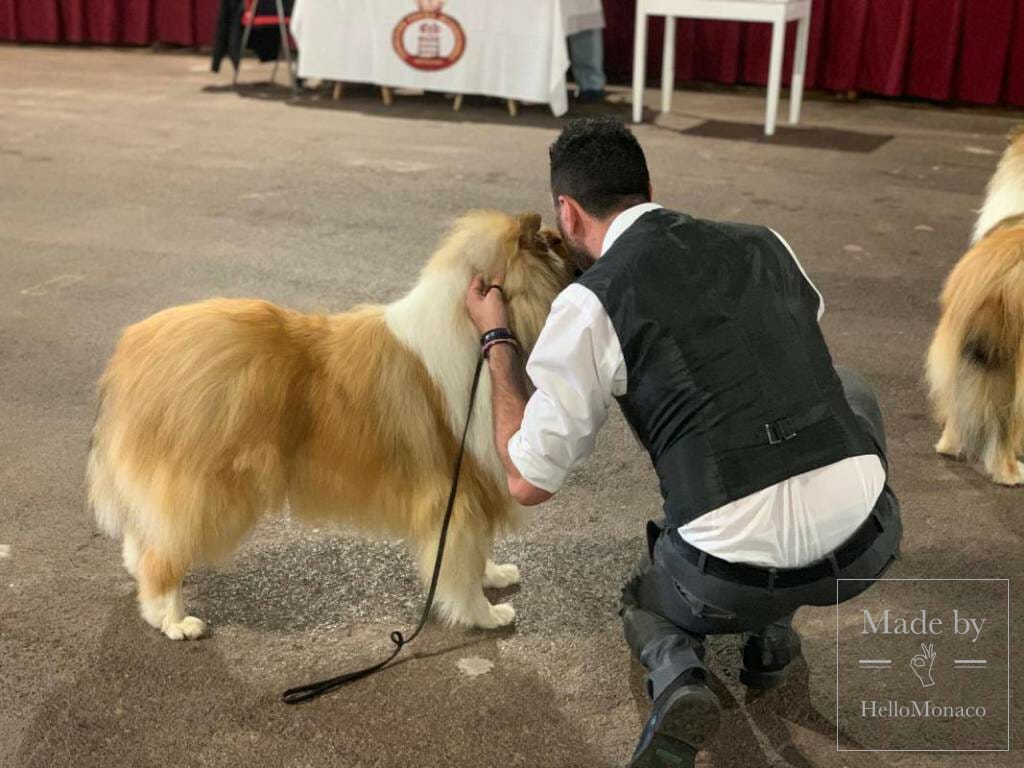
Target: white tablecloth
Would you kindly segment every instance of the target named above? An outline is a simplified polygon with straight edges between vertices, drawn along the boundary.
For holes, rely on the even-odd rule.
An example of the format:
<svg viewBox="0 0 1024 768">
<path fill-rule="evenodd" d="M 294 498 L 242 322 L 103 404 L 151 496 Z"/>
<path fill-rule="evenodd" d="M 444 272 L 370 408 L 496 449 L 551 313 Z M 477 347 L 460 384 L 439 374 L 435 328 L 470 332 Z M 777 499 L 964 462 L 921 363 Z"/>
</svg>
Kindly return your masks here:
<svg viewBox="0 0 1024 768">
<path fill-rule="evenodd" d="M 443 19 L 417 18 L 421 6 L 430 7 L 430 3 L 412 0 L 296 0 L 290 27 L 299 49 L 298 76 L 454 93 L 485 95 L 528 102 L 548 103 L 554 115 L 563 115 L 568 109 L 565 76 L 569 63 L 566 34 L 604 26 L 600 0 L 448 0 L 439 4 Z M 446 62 L 458 48 L 458 28 L 465 44 L 460 57 L 448 66 L 420 69 L 407 60 L 416 55 L 422 68 Z M 396 49 L 396 38 L 405 56 Z M 396 29 L 406 31 L 396 37 Z"/>
<path fill-rule="evenodd" d="M 605 25 L 603 6 L 601 0 L 562 0 L 562 5 L 565 16 L 565 35 L 571 35 L 581 31 L 593 29 L 603 29 Z"/>
</svg>

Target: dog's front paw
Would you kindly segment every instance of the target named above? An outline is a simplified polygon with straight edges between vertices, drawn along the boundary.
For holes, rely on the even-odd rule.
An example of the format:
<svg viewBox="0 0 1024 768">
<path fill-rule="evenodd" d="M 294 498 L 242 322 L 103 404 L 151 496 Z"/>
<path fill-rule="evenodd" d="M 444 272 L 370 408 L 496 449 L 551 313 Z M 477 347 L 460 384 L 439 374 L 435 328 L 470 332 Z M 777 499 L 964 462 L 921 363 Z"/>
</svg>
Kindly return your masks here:
<svg viewBox="0 0 1024 768">
<path fill-rule="evenodd" d="M 518 567 L 513 564 L 505 564 L 499 565 L 488 560 L 482 586 L 489 588 L 495 588 L 502 589 L 520 583 L 520 573 Z"/>
<path fill-rule="evenodd" d="M 515 610 L 512 605 L 505 603 L 490 606 L 489 617 L 478 625 L 485 629 L 492 629 L 510 625 L 515 619 Z"/>
<path fill-rule="evenodd" d="M 177 622 L 166 622 L 162 627 L 162 632 L 169 638 L 173 640 L 180 640 L 187 639 L 191 640 L 200 638 L 206 634 L 207 630 L 207 626 L 205 622 L 193 616 L 187 616 Z"/>
</svg>

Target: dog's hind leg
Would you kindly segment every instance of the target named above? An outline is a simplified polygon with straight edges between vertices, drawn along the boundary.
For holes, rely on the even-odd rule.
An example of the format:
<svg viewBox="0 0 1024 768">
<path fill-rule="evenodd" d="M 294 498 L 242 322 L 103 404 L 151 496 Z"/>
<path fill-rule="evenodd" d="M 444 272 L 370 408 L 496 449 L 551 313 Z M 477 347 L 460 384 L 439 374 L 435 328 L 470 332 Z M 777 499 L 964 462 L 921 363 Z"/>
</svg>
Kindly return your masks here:
<svg viewBox="0 0 1024 768">
<path fill-rule="evenodd" d="M 515 617 L 514 607 L 507 604 L 492 605 L 483 592 L 491 535 L 486 525 L 465 522 L 464 508 L 457 508 L 449 532 L 435 602 L 439 616 L 446 622 L 482 628 L 494 628 L 511 624 Z M 420 574 L 425 584 L 429 584 L 434 567 L 436 552 L 436 540 L 431 533 L 430 542 L 419 542 L 417 552 Z"/>
<path fill-rule="evenodd" d="M 1024 484 L 1024 465 L 1016 458 L 1021 433 L 1015 400 L 1015 379 L 1013 370 L 1005 367 L 990 366 L 981 373 L 977 397 L 969 398 L 969 402 L 979 401 L 983 403 L 983 408 L 976 416 L 979 426 L 975 429 L 981 437 L 975 441 L 981 446 L 980 458 L 986 472 L 995 483 L 1011 486 Z"/>
<path fill-rule="evenodd" d="M 172 640 L 196 639 L 206 634 L 206 624 L 198 618 L 186 615 L 181 587 L 184 576 L 191 564 L 183 558 L 175 558 L 148 547 L 138 558 L 139 603 L 141 615 L 148 623 Z"/>
<path fill-rule="evenodd" d="M 994 482 L 1001 485 L 1015 486 L 1024 484 L 1024 463 L 1017 459 L 1015 451 L 1010 451 L 1007 455 L 1006 451 L 998 451 L 990 461 L 987 457 L 985 464 L 986 471 Z"/>
<path fill-rule="evenodd" d="M 1020 438 L 1019 433 L 1011 422 L 1013 420 L 1006 415 L 989 427 L 990 431 L 982 457 L 985 470 L 993 481 L 1001 485 L 1014 486 L 1024 484 L 1024 464 L 1016 457 Z"/>
</svg>

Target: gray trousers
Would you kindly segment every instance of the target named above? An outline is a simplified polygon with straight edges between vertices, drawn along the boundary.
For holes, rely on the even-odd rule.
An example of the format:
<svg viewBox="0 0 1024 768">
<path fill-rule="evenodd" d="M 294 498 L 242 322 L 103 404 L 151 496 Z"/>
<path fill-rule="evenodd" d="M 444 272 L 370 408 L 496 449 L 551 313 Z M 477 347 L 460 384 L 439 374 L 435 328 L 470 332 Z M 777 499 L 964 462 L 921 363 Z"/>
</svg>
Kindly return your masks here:
<svg viewBox="0 0 1024 768">
<path fill-rule="evenodd" d="M 897 556 L 902 535 L 899 503 L 887 484 L 872 513 L 881 531 L 865 552 L 832 575 L 798 586 L 768 588 L 729 581 L 706 572 L 681 554 L 682 543 L 677 534 L 668 534 L 660 524 L 651 522 L 648 531 L 649 556 L 640 563 L 623 589 L 619 610 L 627 643 L 648 672 L 648 694 L 655 698 L 683 673 L 705 678 L 704 639 L 708 634 L 747 633 L 748 641 L 774 647 L 786 644 L 792 636 L 790 624 L 797 609 L 806 605 L 825 606 L 848 600 L 867 589 L 871 581 L 837 583 L 837 579 L 870 579 L 879 577 Z M 848 369 L 836 368 L 848 403 L 879 449 L 885 464 L 885 438 L 880 408 L 871 386 L 858 374 Z"/>
<path fill-rule="evenodd" d="M 575 83 L 581 91 L 603 91 L 606 84 L 606 79 L 603 67 L 603 29 L 598 29 L 580 31 L 567 37 L 572 72 Z"/>
</svg>

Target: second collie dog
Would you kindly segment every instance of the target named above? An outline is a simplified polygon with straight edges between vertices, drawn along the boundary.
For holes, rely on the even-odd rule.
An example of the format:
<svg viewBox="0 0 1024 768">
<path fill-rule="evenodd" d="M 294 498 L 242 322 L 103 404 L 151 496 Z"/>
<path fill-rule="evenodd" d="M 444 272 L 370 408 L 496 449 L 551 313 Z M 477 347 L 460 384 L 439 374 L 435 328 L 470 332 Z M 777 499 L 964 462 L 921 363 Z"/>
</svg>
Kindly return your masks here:
<svg viewBox="0 0 1024 768">
<path fill-rule="evenodd" d="M 935 450 L 946 455 L 980 461 L 991 480 L 1004 485 L 1024 484 L 1024 465 L 1017 457 L 1024 447 L 1024 125 L 1010 135 L 1010 142 L 989 185 L 986 199 L 975 228 L 972 246 L 950 273 L 941 296 L 942 315 L 927 356 L 927 374 L 932 402 L 944 430 Z"/>
<path fill-rule="evenodd" d="M 232 553 L 264 514 L 285 510 L 304 521 L 333 522 L 369 533 L 406 539 L 416 557 L 422 577 L 429 581 L 480 341 L 463 303 L 472 275 L 503 276 L 510 325 L 527 353 L 537 339 L 554 298 L 572 280 L 570 261 L 557 233 L 540 229 L 540 216 L 476 212 L 459 219 L 408 295 L 389 306 L 365 306 L 334 316 L 306 315 L 257 300 L 216 299 L 168 309 L 126 329 L 100 382 L 100 406 L 88 462 L 89 497 L 100 527 L 123 540 L 123 565 L 137 580 L 141 616 L 171 639 L 197 638 L 206 632 L 206 623 L 186 613 L 180 586 L 194 564 L 219 561 Z M 504 587 L 519 581 L 515 565 L 496 565 L 489 559 L 493 537 L 514 524 L 519 508 L 507 492 L 506 476 L 493 442 L 490 383 L 484 367 L 436 600 L 441 617 L 450 622 L 489 628 L 510 624 L 516 615 L 510 604 L 491 605 L 482 587 Z"/>
</svg>

